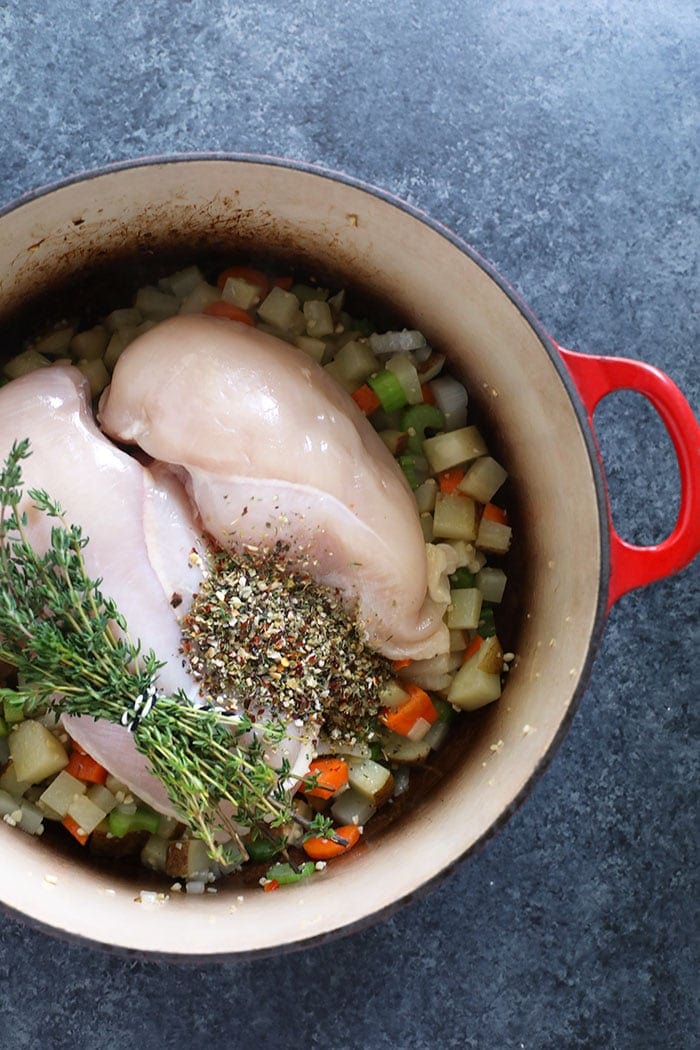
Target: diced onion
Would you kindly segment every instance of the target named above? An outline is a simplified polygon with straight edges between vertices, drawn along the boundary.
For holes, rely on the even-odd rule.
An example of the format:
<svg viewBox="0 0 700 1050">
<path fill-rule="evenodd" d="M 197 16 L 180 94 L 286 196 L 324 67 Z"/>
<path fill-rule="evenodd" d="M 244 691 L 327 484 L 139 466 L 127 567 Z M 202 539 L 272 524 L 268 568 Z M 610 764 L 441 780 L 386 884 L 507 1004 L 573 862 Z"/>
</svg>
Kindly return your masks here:
<svg viewBox="0 0 700 1050">
<path fill-rule="evenodd" d="M 372 350 L 378 357 L 399 352 L 406 352 L 419 350 L 427 344 L 425 338 L 420 332 L 413 330 L 405 330 L 401 331 L 392 331 L 382 334 L 374 333 L 369 336 L 369 343 Z"/>
<path fill-rule="evenodd" d="M 448 431 L 456 430 L 466 426 L 467 417 L 468 394 L 465 387 L 454 378 L 447 376 L 442 376 L 432 381 L 431 388 L 436 404 L 441 410 L 445 416 L 446 423 L 444 428 Z"/>
</svg>

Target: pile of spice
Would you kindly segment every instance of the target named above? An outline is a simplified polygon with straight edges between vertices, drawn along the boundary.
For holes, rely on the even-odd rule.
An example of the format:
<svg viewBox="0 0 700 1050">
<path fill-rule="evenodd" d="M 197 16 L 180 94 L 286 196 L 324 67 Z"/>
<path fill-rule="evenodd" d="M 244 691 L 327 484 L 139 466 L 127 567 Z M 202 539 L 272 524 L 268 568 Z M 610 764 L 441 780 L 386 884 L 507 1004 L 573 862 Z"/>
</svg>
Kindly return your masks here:
<svg viewBox="0 0 700 1050">
<path fill-rule="evenodd" d="M 290 567 L 286 547 L 279 543 L 272 549 L 217 553 L 182 625 L 182 650 L 208 702 L 221 706 L 264 707 L 283 720 L 314 719 L 331 739 L 351 742 L 368 737 L 380 707 L 379 692 L 392 675 L 391 662 L 365 645 L 353 615 L 338 590 L 320 586 L 301 569 Z"/>
</svg>

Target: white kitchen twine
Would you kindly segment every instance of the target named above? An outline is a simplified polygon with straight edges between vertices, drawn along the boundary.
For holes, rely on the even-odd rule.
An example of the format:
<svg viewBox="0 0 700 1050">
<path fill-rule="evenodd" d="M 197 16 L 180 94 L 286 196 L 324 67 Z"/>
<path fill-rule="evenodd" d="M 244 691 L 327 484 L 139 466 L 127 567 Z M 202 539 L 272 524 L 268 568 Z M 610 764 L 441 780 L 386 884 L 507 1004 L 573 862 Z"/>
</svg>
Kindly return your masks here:
<svg viewBox="0 0 700 1050">
<path fill-rule="evenodd" d="M 134 732 L 142 720 L 148 716 L 158 698 L 156 687 L 154 685 L 150 685 L 140 694 L 134 700 L 131 708 L 126 708 L 122 714 L 120 724 L 126 728 L 132 733 Z"/>
</svg>

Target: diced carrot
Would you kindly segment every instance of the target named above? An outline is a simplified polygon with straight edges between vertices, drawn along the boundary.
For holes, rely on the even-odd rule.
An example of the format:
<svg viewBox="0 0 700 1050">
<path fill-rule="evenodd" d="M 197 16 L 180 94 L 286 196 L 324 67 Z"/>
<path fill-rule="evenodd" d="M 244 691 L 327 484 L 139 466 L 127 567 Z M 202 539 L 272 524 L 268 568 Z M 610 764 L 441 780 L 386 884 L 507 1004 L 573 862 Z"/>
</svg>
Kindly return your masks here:
<svg viewBox="0 0 700 1050">
<path fill-rule="evenodd" d="M 105 783 L 108 773 L 107 769 L 83 751 L 78 751 L 74 745 L 68 764 L 65 768 L 65 772 L 83 782 L 101 784 Z"/>
<path fill-rule="evenodd" d="M 292 276 L 284 276 L 271 279 L 270 283 L 272 287 L 279 287 L 286 291 L 290 290 L 294 282 Z"/>
<path fill-rule="evenodd" d="M 396 659 L 392 663 L 393 670 L 396 672 L 408 666 L 412 663 L 412 658 Z"/>
<path fill-rule="evenodd" d="M 358 406 L 366 416 L 370 416 L 380 407 L 381 403 L 379 399 L 371 388 L 366 383 L 352 393 L 352 397 Z"/>
<path fill-rule="evenodd" d="M 343 759 L 332 756 L 319 758 L 311 762 L 308 774 L 317 776 L 316 786 L 305 791 L 306 796 L 328 799 L 348 782 L 348 765 Z"/>
<path fill-rule="evenodd" d="M 67 816 L 62 819 L 62 824 L 79 843 L 84 846 L 89 838 L 88 834 L 84 832 L 73 818 Z"/>
<path fill-rule="evenodd" d="M 505 510 L 492 503 L 487 503 L 484 507 L 483 514 L 482 516 L 488 520 L 491 520 L 503 524 L 507 524 L 507 514 Z"/>
<path fill-rule="evenodd" d="M 280 883 L 276 880 L 273 879 L 268 881 L 263 884 L 263 890 L 266 892 L 272 892 L 280 888 Z"/>
<path fill-rule="evenodd" d="M 421 385 L 421 391 L 423 399 L 423 402 L 431 405 L 435 405 L 436 401 L 431 385 L 428 383 Z"/>
<path fill-rule="evenodd" d="M 395 709 L 386 708 L 382 710 L 379 716 L 380 721 L 388 728 L 399 735 L 408 736 L 418 721 L 423 719 L 432 725 L 438 718 L 438 712 L 428 694 L 421 688 L 413 683 L 406 682 L 401 685 L 409 695 L 409 699 Z"/>
<path fill-rule="evenodd" d="M 269 283 L 268 279 L 264 273 L 254 268 L 243 266 L 233 266 L 224 270 L 219 276 L 217 282 L 218 287 L 222 290 L 228 278 L 238 278 L 243 280 L 258 287 L 260 291 L 260 298 L 264 299 L 268 292 L 269 288 Z"/>
<path fill-rule="evenodd" d="M 441 493 L 446 494 L 450 494 L 454 492 L 464 477 L 464 471 L 459 467 L 455 467 L 438 473 L 438 482 Z"/>
<path fill-rule="evenodd" d="M 254 321 L 247 311 L 239 307 L 224 301 L 215 301 L 204 308 L 203 313 L 211 316 L 220 317 L 254 326 Z"/>
<path fill-rule="evenodd" d="M 462 663 L 464 663 L 480 649 L 484 639 L 477 634 L 472 640 L 464 652 L 462 658 Z"/>
<path fill-rule="evenodd" d="M 309 839 L 303 843 L 303 849 L 312 860 L 327 860 L 343 854 L 356 845 L 360 838 L 361 833 L 358 826 L 352 825 L 347 825 L 334 829 L 337 835 L 346 840 L 347 846 L 327 838 L 321 837 Z"/>
</svg>

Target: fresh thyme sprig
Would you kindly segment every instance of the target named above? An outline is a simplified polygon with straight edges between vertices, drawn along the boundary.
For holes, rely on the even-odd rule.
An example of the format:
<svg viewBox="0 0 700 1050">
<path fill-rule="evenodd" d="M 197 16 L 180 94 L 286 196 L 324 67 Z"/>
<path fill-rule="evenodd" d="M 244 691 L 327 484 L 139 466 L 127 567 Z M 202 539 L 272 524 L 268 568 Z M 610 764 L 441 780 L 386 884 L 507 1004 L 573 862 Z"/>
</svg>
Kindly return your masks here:
<svg viewBox="0 0 700 1050">
<path fill-rule="evenodd" d="M 279 743 L 286 732 L 281 722 L 254 723 L 245 713 L 233 715 L 220 709 L 195 708 L 184 693 L 158 695 L 156 678 L 163 663 L 130 639 L 126 622 L 113 601 L 101 592 L 102 581 L 89 578 L 82 553 L 88 542 L 79 526 L 67 523 L 60 506 L 42 490 L 27 491 L 34 507 L 53 521 L 48 550 L 39 555 L 27 538 L 27 513 L 19 511 L 23 495 L 22 462 L 31 454 L 28 440 L 15 442 L 0 473 L 0 657 L 16 668 L 20 684 L 13 690 L 3 690 L 3 699 L 31 713 L 46 709 L 131 725 L 135 746 L 146 758 L 184 821 L 205 843 L 213 859 L 226 864 L 236 851 L 227 851 L 216 841 L 222 831 L 241 846 L 238 852 L 246 857 L 225 804 L 238 824 L 266 829 L 300 822 L 310 834 L 332 835 L 332 823 L 321 814 L 308 822 L 295 813 L 288 784 L 290 769 L 285 759 L 277 770 L 265 760 L 264 745 Z"/>
</svg>

